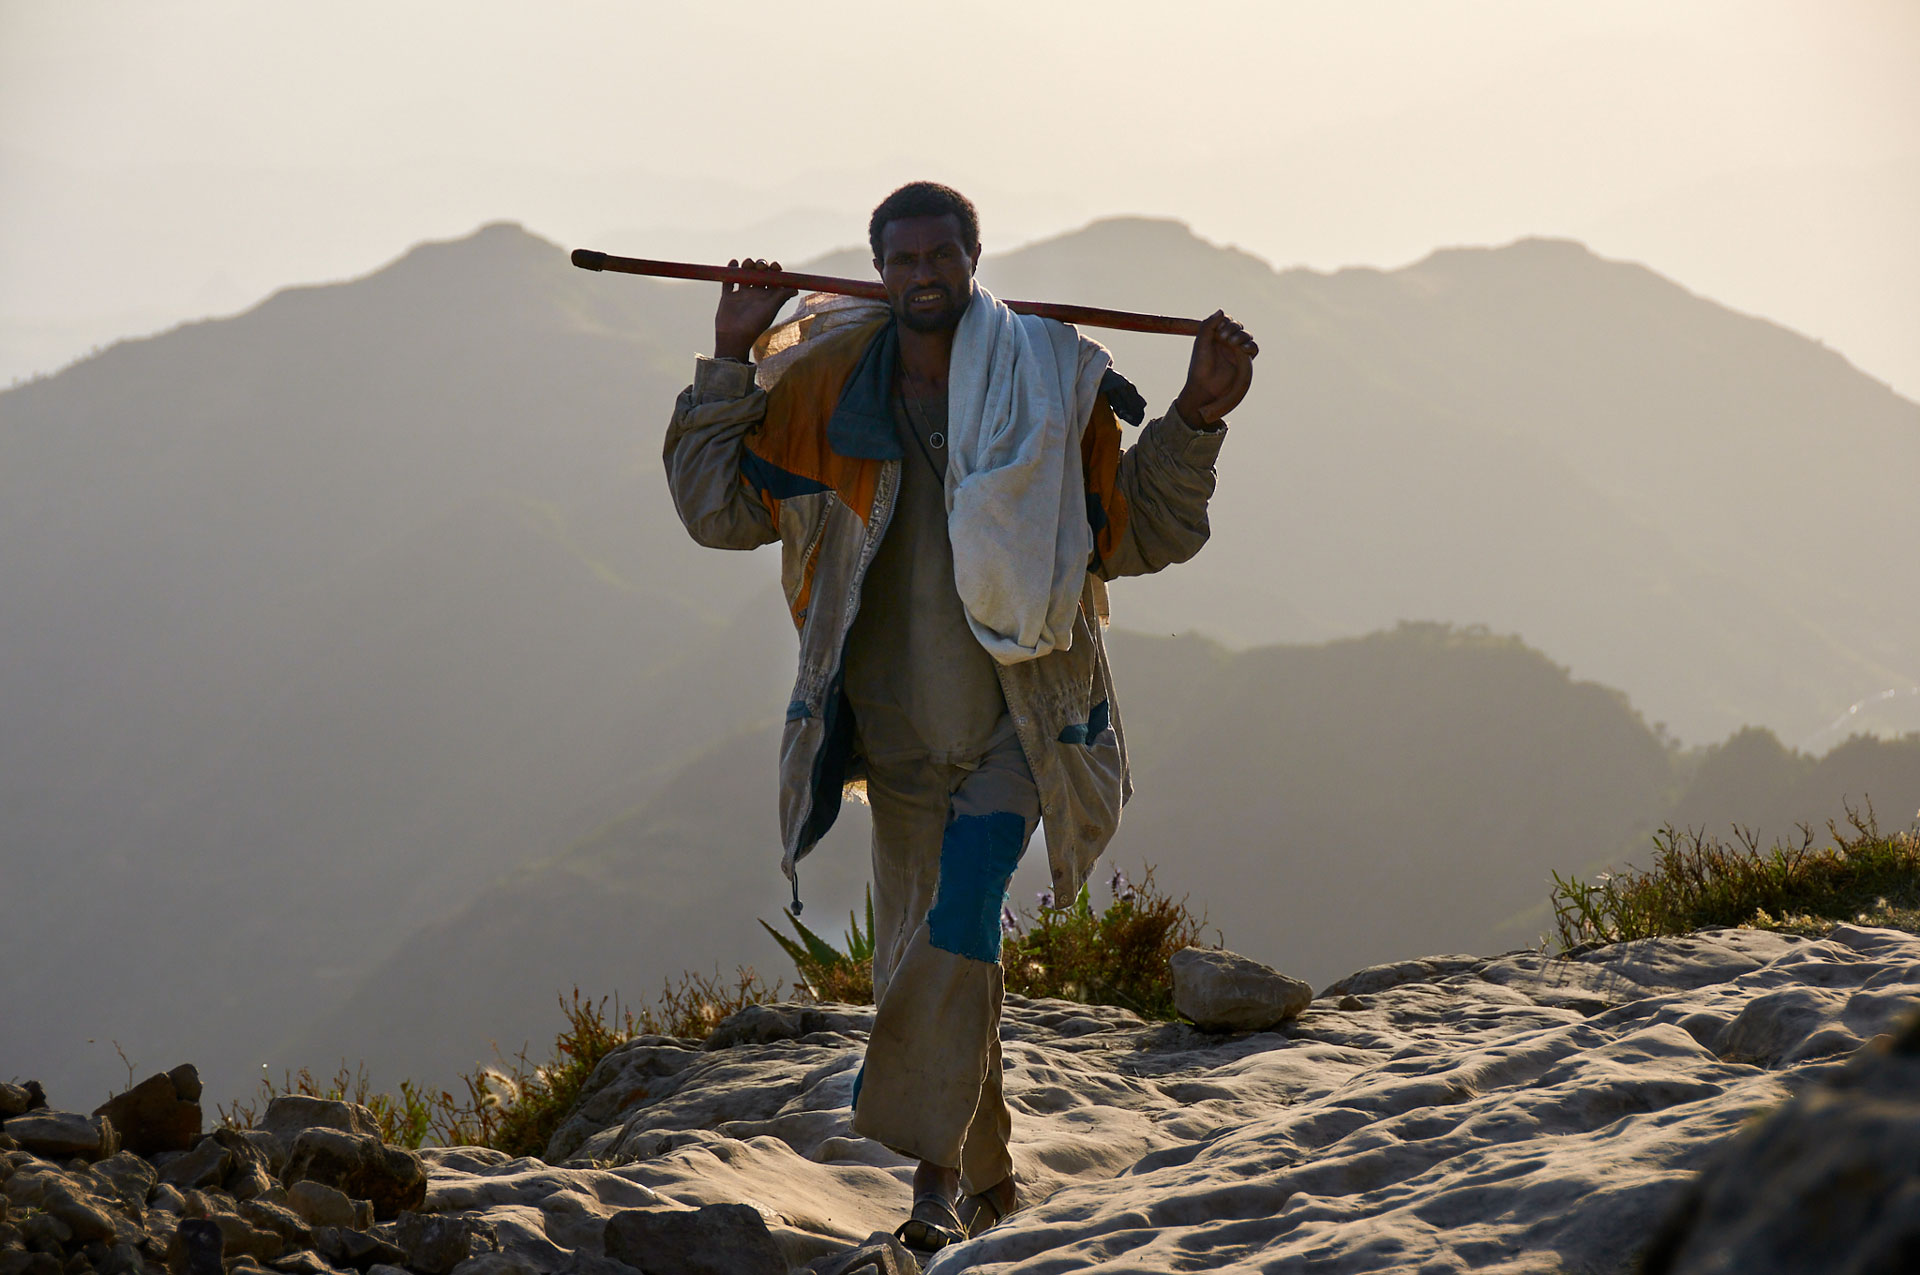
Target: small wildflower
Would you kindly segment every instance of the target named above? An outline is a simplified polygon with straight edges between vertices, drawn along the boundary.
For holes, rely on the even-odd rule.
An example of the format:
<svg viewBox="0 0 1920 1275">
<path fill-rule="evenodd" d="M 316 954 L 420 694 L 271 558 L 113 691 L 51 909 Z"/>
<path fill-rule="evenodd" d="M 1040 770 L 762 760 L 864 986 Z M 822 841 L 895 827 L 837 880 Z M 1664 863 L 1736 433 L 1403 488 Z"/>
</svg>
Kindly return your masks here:
<svg viewBox="0 0 1920 1275">
<path fill-rule="evenodd" d="M 1038 905 L 1041 909 L 1053 909 L 1055 905 L 1054 892 L 1050 889 L 1044 889 L 1037 893 Z"/>
<path fill-rule="evenodd" d="M 1003 906 L 1000 919 L 1002 934 L 1007 937 L 1018 937 L 1021 931 L 1017 917 L 1010 906 Z"/>
<path fill-rule="evenodd" d="M 1112 894 L 1116 902 L 1130 903 L 1134 901 L 1135 895 L 1134 888 L 1121 868 L 1116 865 L 1113 870 L 1109 883 Z"/>
</svg>

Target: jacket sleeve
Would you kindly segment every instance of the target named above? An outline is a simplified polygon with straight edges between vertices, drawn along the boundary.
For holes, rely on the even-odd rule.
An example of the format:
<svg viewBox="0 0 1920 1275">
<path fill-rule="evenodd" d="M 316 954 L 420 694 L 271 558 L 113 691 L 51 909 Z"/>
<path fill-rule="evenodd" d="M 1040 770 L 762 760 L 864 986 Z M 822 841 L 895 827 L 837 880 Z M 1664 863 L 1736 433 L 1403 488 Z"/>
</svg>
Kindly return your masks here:
<svg viewBox="0 0 1920 1275">
<path fill-rule="evenodd" d="M 1147 424 L 1133 446 L 1118 454 L 1118 426 L 1110 412 L 1097 413 L 1088 430 L 1112 430 L 1112 442 L 1084 449 L 1090 465 L 1098 469 L 1104 452 L 1113 474 L 1109 490 L 1102 496 L 1103 475 L 1090 473 L 1089 515 L 1106 526 L 1096 526 L 1097 572 L 1105 580 L 1153 573 L 1170 564 L 1184 562 L 1197 554 L 1209 537 L 1208 504 L 1216 486 L 1215 463 L 1227 429 L 1195 430 L 1171 406 L 1165 415 Z"/>
<path fill-rule="evenodd" d="M 766 413 L 766 393 L 754 385 L 754 369 L 748 364 L 702 357 L 697 363 L 694 383 L 679 395 L 664 443 L 664 463 L 674 506 L 693 540 L 706 547 L 747 550 L 778 539 L 773 511 L 742 477 L 741 463 L 749 434 L 761 425 Z"/>
</svg>

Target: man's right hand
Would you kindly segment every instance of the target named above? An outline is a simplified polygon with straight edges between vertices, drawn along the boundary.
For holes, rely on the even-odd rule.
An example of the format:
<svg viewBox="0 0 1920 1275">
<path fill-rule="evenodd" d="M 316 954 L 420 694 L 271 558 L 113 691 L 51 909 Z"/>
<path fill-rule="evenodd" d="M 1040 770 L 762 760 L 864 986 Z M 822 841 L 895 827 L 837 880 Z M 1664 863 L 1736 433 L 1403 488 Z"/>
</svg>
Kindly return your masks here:
<svg viewBox="0 0 1920 1275">
<path fill-rule="evenodd" d="M 770 327 L 781 308 L 797 294 L 797 289 L 772 286 L 722 283 L 722 294 L 715 316 L 715 357 L 748 361 L 754 342 Z M 757 259 L 729 260 L 728 267 L 778 271 L 781 263 Z"/>
</svg>

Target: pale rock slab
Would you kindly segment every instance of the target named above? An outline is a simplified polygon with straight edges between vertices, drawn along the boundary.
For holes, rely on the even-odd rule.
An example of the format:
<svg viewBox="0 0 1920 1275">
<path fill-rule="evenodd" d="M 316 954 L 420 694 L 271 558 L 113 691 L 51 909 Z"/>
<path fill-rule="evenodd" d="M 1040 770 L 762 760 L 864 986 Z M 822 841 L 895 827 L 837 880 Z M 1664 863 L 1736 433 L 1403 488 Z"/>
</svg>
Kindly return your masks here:
<svg viewBox="0 0 1920 1275">
<path fill-rule="evenodd" d="M 1027 1275 L 1083 1269 L 1122 1275 L 1172 1270 L 1373 1272 L 1479 1270 L 1513 1273 L 1625 1269 L 1638 1258 L 1704 1166 L 1754 1114 L 1844 1072 L 1864 1043 L 1895 1030 L 1920 997 L 1920 937 L 1843 925 L 1821 941 L 1737 929 L 1625 944 L 1558 961 L 1529 951 L 1488 958 L 1442 957 L 1371 968 L 1341 981 L 1276 1030 L 1217 1035 L 1178 1024 L 1149 1024 L 1120 1009 L 1008 997 L 1003 1029 L 1006 1085 L 1025 1209 L 983 1236 L 933 1257 L 926 1275 Z M 851 1087 L 872 1021 L 870 1007 L 762 1006 L 730 1023 L 707 1045 L 648 1036 L 603 1060 L 542 1162 L 464 1147 L 423 1151 L 429 1191 L 417 1209 L 490 1226 L 501 1251 L 467 1258 L 450 1275 L 623 1275 L 608 1246 L 608 1220 L 627 1210 L 670 1211 L 688 1219 L 706 1205 L 746 1205 L 791 1269 L 824 1270 L 905 1218 L 912 1164 L 848 1130 Z"/>
<path fill-rule="evenodd" d="M 1254 960 L 1226 950 L 1189 947 L 1174 954 L 1170 959 L 1176 1011 L 1202 1029 L 1221 1031 L 1265 1031 L 1299 1015 L 1315 999 L 1310 985 Z"/>
</svg>

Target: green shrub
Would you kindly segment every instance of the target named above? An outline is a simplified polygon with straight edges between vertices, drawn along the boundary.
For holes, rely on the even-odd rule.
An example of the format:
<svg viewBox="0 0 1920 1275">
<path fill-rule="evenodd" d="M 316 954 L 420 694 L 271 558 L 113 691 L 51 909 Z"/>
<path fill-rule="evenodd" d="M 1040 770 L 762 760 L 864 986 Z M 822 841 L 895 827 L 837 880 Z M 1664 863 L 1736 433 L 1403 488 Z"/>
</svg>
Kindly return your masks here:
<svg viewBox="0 0 1920 1275">
<path fill-rule="evenodd" d="M 1158 891 L 1151 865 L 1134 884 L 1116 867 L 1108 884 L 1113 898 L 1104 912 L 1094 913 L 1086 886 L 1070 906 L 1055 907 L 1050 893 L 1042 895 L 1039 909 L 1024 922 L 1009 909 L 1003 915 L 1003 966 L 1007 990 L 1029 997 L 1055 997 L 1127 1008 L 1149 1019 L 1172 1020 L 1175 1016 L 1169 958 L 1182 947 L 1200 945 L 1206 917 L 1192 914 L 1185 897 L 1176 900 Z"/>
<path fill-rule="evenodd" d="M 1763 853 L 1753 832 L 1738 830 L 1731 844 L 1697 830 L 1678 832 L 1669 825 L 1654 836 L 1655 851 L 1651 867 L 1602 875 L 1594 885 L 1555 874 L 1552 901 L 1558 940 L 1564 951 L 1659 935 L 1681 935 L 1700 928 L 1744 926 L 1816 935 L 1843 921 L 1920 931 L 1920 832 L 1881 835 L 1870 806 L 1864 815 L 1849 808 L 1847 831 L 1829 823 L 1831 844 L 1817 847 L 1812 830 L 1804 826 L 1799 846 L 1778 844 Z"/>
</svg>

